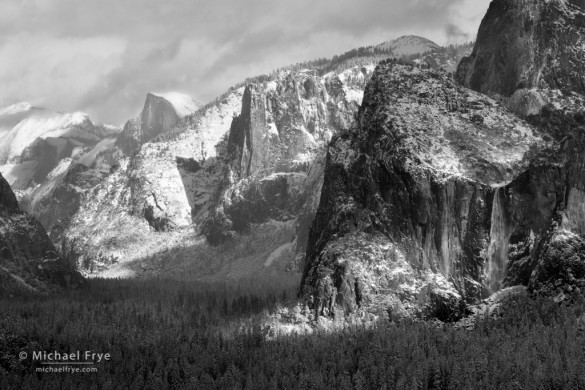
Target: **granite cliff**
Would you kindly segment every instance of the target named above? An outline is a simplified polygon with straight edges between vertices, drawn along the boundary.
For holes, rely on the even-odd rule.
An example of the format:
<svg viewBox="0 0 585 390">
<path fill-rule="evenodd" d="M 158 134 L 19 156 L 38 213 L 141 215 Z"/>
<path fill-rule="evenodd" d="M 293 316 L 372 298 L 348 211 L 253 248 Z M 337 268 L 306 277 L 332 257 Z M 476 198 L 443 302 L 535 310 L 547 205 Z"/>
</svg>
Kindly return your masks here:
<svg viewBox="0 0 585 390">
<path fill-rule="evenodd" d="M 526 0 L 494 0 L 491 4 L 480 26 L 475 46 L 471 56 L 463 58 L 457 70 L 456 77 L 461 84 L 486 94 L 509 98 L 511 107 L 522 115 L 537 114 L 548 101 L 537 91 L 545 89 L 559 90 L 564 93 L 576 92 L 582 95 L 585 91 L 583 64 L 585 60 L 585 15 L 582 1 L 573 0 L 532 1 Z"/>
<path fill-rule="evenodd" d="M 490 242 L 490 228 L 496 187 L 511 180 L 528 167 L 531 151 L 545 143 L 533 127 L 510 113 L 489 97 L 456 85 L 447 73 L 390 62 L 379 65 L 366 89 L 356 126 L 334 138 L 329 147 L 322 194 L 317 216 L 311 228 L 301 290 L 318 314 L 334 315 L 338 309 L 350 314 L 364 309 L 370 312 L 431 316 L 447 319 L 459 315 L 453 308 L 460 302 L 472 302 L 489 293 L 485 271 L 487 267 L 485 260 Z"/>
<path fill-rule="evenodd" d="M 583 198 L 585 114 L 583 110 L 583 2 L 573 1 L 493 1 L 482 22 L 472 54 L 460 62 L 454 80 L 441 72 L 388 62 L 378 66 L 367 88 L 355 127 L 333 138 L 328 153 L 322 194 L 316 219 L 311 227 L 301 288 L 301 293 L 317 316 L 369 312 L 383 317 L 408 316 L 454 321 L 463 315 L 465 305 L 476 303 L 507 286 L 525 285 L 532 294 L 553 295 L 557 301 L 571 300 L 584 287 L 585 254 L 583 250 L 584 203 Z"/>
</svg>

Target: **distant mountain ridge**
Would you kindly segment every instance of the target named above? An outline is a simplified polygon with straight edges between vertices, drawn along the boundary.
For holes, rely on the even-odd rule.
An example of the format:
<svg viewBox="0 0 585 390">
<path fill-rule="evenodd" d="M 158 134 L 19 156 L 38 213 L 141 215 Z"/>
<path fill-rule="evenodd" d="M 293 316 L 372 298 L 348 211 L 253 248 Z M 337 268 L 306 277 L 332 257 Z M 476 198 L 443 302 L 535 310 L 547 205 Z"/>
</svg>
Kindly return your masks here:
<svg viewBox="0 0 585 390">
<path fill-rule="evenodd" d="M 86 113 L 81 112 L 67 113 L 61 113 L 42 108 L 34 107 L 30 103 L 22 102 L 0 109 L 0 170 L 14 189 L 24 190 L 34 183 L 40 183 L 52 169 L 56 167 L 63 158 L 69 158 L 87 148 L 92 147 L 105 137 L 116 134 L 119 130 L 111 126 L 94 124 Z"/>
<path fill-rule="evenodd" d="M 418 36 L 410 35 L 404 35 L 406 36 L 401 36 L 391 41 L 385 42 L 375 47 L 385 50 L 390 50 L 394 58 L 399 58 L 403 56 L 407 56 L 426 53 L 435 50 L 440 49 L 439 45 L 429 39 Z"/>
</svg>

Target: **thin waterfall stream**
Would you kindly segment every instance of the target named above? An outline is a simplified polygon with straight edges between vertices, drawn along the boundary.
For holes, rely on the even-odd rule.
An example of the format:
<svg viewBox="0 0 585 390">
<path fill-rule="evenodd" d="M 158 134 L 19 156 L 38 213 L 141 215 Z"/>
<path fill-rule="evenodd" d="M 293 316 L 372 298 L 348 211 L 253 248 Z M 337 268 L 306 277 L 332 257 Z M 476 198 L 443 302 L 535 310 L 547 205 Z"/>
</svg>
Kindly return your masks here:
<svg viewBox="0 0 585 390">
<path fill-rule="evenodd" d="M 511 232 L 504 204 L 504 195 L 503 187 L 499 187 L 495 189 L 491 218 L 490 239 L 487 256 L 488 266 L 488 284 L 491 291 L 494 292 L 501 289 L 506 270 L 508 259 L 508 255 L 509 241 Z"/>
</svg>

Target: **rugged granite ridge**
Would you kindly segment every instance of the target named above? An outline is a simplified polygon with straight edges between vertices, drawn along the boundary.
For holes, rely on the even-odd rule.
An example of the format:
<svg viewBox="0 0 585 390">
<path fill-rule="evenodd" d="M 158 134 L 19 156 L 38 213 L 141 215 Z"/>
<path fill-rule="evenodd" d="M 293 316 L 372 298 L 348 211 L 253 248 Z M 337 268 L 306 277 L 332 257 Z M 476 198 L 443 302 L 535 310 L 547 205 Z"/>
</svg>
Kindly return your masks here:
<svg viewBox="0 0 585 390">
<path fill-rule="evenodd" d="M 223 178 L 216 192 L 204 229 L 207 239 L 215 245 L 250 231 L 256 225 L 274 221 L 293 223 L 294 230 L 289 243 L 280 247 L 279 256 L 293 260 L 291 267 L 296 268 L 305 248 L 309 223 L 314 217 L 322 183 L 326 145 L 333 134 L 350 127 L 361 101 L 363 90 L 373 70 L 373 65 L 351 67 L 341 72 L 330 72 L 321 77 L 316 71 L 284 72 L 265 85 L 253 84 L 247 86 L 243 96 L 241 113 L 232 122 L 228 138 Z"/>
<path fill-rule="evenodd" d="M 478 91 L 491 95 L 497 94 L 506 97 L 512 96 L 516 91 L 534 88 L 543 88 L 558 89 L 564 92 L 576 92 L 581 94 L 585 92 L 585 74 L 583 68 L 585 61 L 585 6 L 581 0 L 561 0 L 541 1 L 519 0 L 493 0 L 480 26 L 472 55 L 461 60 L 455 77 L 461 84 Z M 526 97 L 524 92 L 514 100 L 536 100 L 533 104 L 544 105 L 538 97 Z M 534 109 L 528 111 L 524 108 L 524 113 L 535 113 Z M 518 101 L 514 104 L 523 103 Z"/>
<path fill-rule="evenodd" d="M 311 228 L 301 291 L 318 314 L 332 315 L 339 309 L 352 314 L 361 309 L 381 315 L 418 315 L 454 319 L 458 302 L 476 300 L 488 293 L 485 276 L 495 187 L 511 180 L 527 168 L 531 151 L 544 145 L 533 127 L 511 114 L 488 97 L 456 85 L 447 73 L 387 62 L 379 65 L 366 89 L 357 124 L 352 130 L 334 137 L 329 148 L 322 193 L 317 216 Z"/>
<path fill-rule="evenodd" d="M 137 152 L 144 143 L 153 139 L 159 135 L 165 133 L 176 125 L 182 117 L 194 113 L 197 107 L 196 103 L 188 96 L 175 93 L 171 94 L 162 94 L 148 93 L 142 110 L 138 117 L 126 123 L 122 132 L 118 138 L 117 144 L 126 154 L 131 155 Z"/>
<path fill-rule="evenodd" d="M 35 219 L 19 209 L 16 197 L 5 179 L 0 174 L 0 293 L 10 293 L 16 291 L 45 291 L 52 290 L 60 286 L 76 286 L 84 281 L 72 265 L 64 261 L 60 256 L 40 223 Z"/>
</svg>

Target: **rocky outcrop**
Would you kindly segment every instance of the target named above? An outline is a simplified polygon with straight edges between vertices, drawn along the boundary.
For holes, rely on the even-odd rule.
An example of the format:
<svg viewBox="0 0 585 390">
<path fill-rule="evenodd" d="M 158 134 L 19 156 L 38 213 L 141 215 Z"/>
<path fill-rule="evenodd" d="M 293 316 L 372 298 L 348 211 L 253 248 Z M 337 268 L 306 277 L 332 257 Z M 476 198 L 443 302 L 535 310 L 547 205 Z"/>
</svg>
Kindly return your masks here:
<svg viewBox="0 0 585 390">
<path fill-rule="evenodd" d="M 585 75 L 582 64 L 585 63 L 585 15 L 583 2 L 578 0 L 533 1 L 527 0 L 494 0 L 491 4 L 480 26 L 475 47 L 470 57 L 464 58 L 459 65 L 456 76 L 461 84 L 477 91 L 492 95 L 496 94 L 506 97 L 512 96 L 518 90 L 537 88 L 558 89 L 565 92 L 573 91 L 581 94 L 585 92 Z"/>
<path fill-rule="evenodd" d="M 197 107 L 195 103 L 188 96 L 177 94 L 161 94 L 147 93 L 146 100 L 143 109 L 138 117 L 126 123 L 123 130 L 118 139 L 117 144 L 126 154 L 132 155 L 138 151 L 143 144 L 166 132 L 175 126 L 182 117 L 194 113 Z"/>
<path fill-rule="evenodd" d="M 528 167 L 531 148 L 541 148 L 543 142 L 533 127 L 509 113 L 490 98 L 456 85 L 446 73 L 388 62 L 379 65 L 367 88 L 355 128 L 336 136 L 330 144 L 321 199 L 317 215 L 311 227 L 301 290 L 318 314 L 331 315 L 338 311 L 353 313 L 362 309 L 380 314 L 431 316 L 454 319 L 458 317 L 459 302 L 476 300 L 489 293 L 486 276 L 488 247 L 493 216 L 494 188 L 513 179 Z"/>
<path fill-rule="evenodd" d="M 0 174 L 0 281 L 0 293 L 4 294 L 22 290 L 29 291 L 45 291 L 54 289 L 60 286 L 75 286 L 80 284 L 84 281 L 72 265 L 62 259 L 39 222 L 19 209 L 16 198 L 5 179 Z"/>
</svg>

